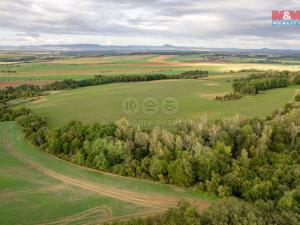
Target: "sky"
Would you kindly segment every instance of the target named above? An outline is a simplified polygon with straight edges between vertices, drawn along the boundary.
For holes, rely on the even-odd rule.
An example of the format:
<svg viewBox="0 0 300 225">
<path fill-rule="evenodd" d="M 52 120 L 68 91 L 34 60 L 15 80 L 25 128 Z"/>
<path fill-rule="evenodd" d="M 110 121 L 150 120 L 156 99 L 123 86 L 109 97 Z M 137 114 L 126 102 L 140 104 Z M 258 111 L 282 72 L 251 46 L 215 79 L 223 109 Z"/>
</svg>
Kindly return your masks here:
<svg viewBox="0 0 300 225">
<path fill-rule="evenodd" d="M 76 44 L 125 45 L 163 45 L 168 44 L 180 46 L 226 48 L 277 48 L 300 49 L 300 27 L 273 27 L 271 21 L 271 10 L 300 10 L 300 0 L 174 0 L 0 0 L 0 46 L 8 45 L 12 46 L 27 45 L 62 44 Z"/>
</svg>

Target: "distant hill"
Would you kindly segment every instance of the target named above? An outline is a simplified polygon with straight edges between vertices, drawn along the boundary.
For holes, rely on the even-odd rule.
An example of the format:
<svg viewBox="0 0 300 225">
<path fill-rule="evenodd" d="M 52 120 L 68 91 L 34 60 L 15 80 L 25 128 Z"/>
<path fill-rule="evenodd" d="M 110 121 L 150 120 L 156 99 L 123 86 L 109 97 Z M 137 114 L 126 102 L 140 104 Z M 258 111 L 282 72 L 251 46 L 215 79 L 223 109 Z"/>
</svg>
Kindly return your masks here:
<svg viewBox="0 0 300 225">
<path fill-rule="evenodd" d="M 114 45 L 109 45 L 87 44 L 64 44 L 62 45 L 41 45 L 35 46 L 31 45 L 27 46 L 0 46 L 0 50 L 5 50 L 28 51 L 71 51 L 104 52 L 176 52 L 180 51 L 187 52 L 221 52 L 244 53 L 267 53 L 290 54 L 300 54 L 300 50 L 284 49 L 270 49 L 266 48 L 258 49 L 250 49 L 228 48 L 214 48 L 192 47 L 187 47 L 170 45 L 168 44 L 160 46 L 133 45 L 122 46 Z"/>
</svg>

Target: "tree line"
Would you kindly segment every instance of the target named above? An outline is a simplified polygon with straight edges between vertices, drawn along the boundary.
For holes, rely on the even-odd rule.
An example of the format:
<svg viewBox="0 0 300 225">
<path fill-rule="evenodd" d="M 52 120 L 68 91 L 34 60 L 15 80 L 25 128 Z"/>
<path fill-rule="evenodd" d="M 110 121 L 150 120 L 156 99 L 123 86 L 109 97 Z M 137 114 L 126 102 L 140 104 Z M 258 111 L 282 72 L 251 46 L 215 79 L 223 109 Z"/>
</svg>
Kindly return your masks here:
<svg viewBox="0 0 300 225">
<path fill-rule="evenodd" d="M 232 197 L 230 198 L 225 198 L 214 204 L 202 213 L 200 213 L 189 203 L 184 201 L 179 203 L 177 208 L 171 209 L 164 214 L 159 216 L 144 218 L 135 218 L 128 221 L 121 221 L 110 223 L 112 225 L 186 225 L 258 225 L 294 225 L 299 224 L 299 214 L 290 214 L 291 207 L 286 208 L 286 205 L 280 203 L 278 208 L 271 202 L 266 202 L 260 201 L 255 204 L 250 204 Z M 299 188 L 292 194 L 294 199 L 299 199 L 300 195 L 300 190 Z M 299 212 L 299 206 L 294 203 L 292 207 L 295 212 Z"/>
<path fill-rule="evenodd" d="M 8 87 L 4 89 L 0 89 L 0 103 L 4 103 L 10 100 L 21 98 L 35 97 L 38 96 L 43 95 L 43 89 L 40 87 L 36 85 L 19 85 L 21 86 L 13 87 Z"/>
<path fill-rule="evenodd" d="M 209 76 L 207 71 L 196 70 L 194 71 L 187 71 L 180 74 L 170 75 L 161 74 L 139 75 L 124 75 L 112 76 L 96 75 L 94 78 L 79 80 L 68 79 L 60 81 L 55 82 L 41 87 L 37 85 L 23 85 L 16 87 L 8 87 L 4 89 L 0 90 L 0 103 L 5 103 L 11 100 L 21 98 L 35 97 L 43 95 L 46 95 L 45 91 L 58 90 L 62 90 L 73 89 L 81 87 L 93 86 L 111 83 L 124 82 L 129 82 L 152 81 L 156 80 L 179 79 L 198 79 L 203 78 Z"/>
<path fill-rule="evenodd" d="M 101 75 L 97 75 L 93 78 L 81 80 L 71 80 L 73 79 L 67 80 L 59 81 L 49 84 L 45 86 L 45 90 L 53 90 L 72 89 L 80 87 L 92 86 L 106 84 L 110 83 L 129 82 L 133 82 L 152 81 L 157 80 L 180 79 L 198 79 L 203 78 L 208 76 L 208 71 L 196 70 L 194 71 L 187 71 L 180 74 L 168 75 L 164 74 L 132 75 L 117 75 L 111 76 Z"/>
</svg>

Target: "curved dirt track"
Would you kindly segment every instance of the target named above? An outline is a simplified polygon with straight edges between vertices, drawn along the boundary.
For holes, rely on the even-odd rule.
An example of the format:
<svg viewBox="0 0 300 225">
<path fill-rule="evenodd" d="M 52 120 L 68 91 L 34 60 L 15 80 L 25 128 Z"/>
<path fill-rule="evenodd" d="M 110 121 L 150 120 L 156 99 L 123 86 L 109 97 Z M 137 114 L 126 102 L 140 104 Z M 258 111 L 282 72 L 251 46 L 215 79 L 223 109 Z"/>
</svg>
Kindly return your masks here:
<svg viewBox="0 0 300 225">
<path fill-rule="evenodd" d="M 168 209 L 172 207 L 176 207 L 177 203 L 182 199 L 174 197 L 168 197 L 160 195 L 155 195 L 143 194 L 125 190 L 114 187 L 110 187 L 103 185 L 99 183 L 94 183 L 86 181 L 83 181 L 63 175 L 44 167 L 38 163 L 32 161 L 16 151 L 9 143 L 7 134 L 8 130 L 7 126 L 4 127 L 3 143 L 4 149 L 10 154 L 17 159 L 24 162 L 24 163 L 48 176 L 60 181 L 65 184 L 75 186 L 80 188 L 86 190 L 93 192 L 102 196 L 106 196 L 139 205 L 150 208 L 146 212 L 142 212 L 118 217 L 112 217 L 111 215 L 105 218 L 99 218 L 97 221 L 98 223 L 105 222 L 117 219 L 122 220 L 137 216 L 141 217 L 145 217 L 150 215 L 157 214 L 164 212 Z M 203 210 L 209 207 L 209 203 L 204 201 L 197 201 L 197 205 L 199 209 Z M 68 223 L 73 218 L 65 218 L 64 222 Z M 85 224 L 96 224 L 93 222 L 88 222 Z M 78 217 L 74 216 L 78 219 Z"/>
<path fill-rule="evenodd" d="M 84 223 L 82 224 L 89 224 L 93 222 L 84 222 L 84 220 L 91 220 L 95 221 L 96 220 L 98 221 L 104 218 L 107 220 L 112 218 L 112 212 L 110 208 L 104 206 L 100 206 L 98 207 L 90 208 L 90 209 L 83 211 L 74 215 L 68 216 L 64 218 L 48 222 L 45 222 L 39 225 L 54 225 L 58 224 L 61 225 L 65 225 L 70 224 L 75 222 L 77 223 L 81 221 Z"/>
</svg>

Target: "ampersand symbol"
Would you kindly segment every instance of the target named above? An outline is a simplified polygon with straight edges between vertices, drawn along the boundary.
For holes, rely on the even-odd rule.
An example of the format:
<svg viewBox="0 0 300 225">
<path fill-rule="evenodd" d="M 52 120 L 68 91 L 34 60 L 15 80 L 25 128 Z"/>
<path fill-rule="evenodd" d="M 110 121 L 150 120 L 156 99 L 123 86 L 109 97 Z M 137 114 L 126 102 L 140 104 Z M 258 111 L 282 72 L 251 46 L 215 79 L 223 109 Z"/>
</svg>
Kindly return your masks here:
<svg viewBox="0 0 300 225">
<path fill-rule="evenodd" d="M 283 20 L 291 20 L 291 16 L 289 12 L 290 11 L 284 11 Z"/>
</svg>

